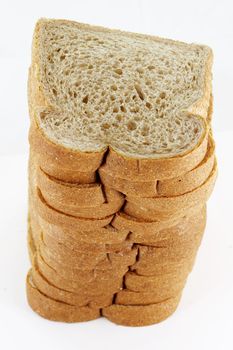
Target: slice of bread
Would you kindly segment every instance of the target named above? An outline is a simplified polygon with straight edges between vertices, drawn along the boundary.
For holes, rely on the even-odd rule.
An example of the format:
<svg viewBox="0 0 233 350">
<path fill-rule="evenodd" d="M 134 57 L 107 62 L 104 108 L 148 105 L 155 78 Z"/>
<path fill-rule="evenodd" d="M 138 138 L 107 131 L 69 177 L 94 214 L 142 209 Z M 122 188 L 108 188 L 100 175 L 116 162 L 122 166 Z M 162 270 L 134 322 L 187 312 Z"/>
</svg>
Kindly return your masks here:
<svg viewBox="0 0 233 350">
<path fill-rule="evenodd" d="M 177 290 L 171 290 L 173 289 L 165 291 L 167 292 L 160 293 L 159 286 L 153 290 L 155 291 L 147 291 L 137 292 L 126 289 L 120 291 L 116 294 L 115 303 L 115 304 L 124 305 L 130 305 L 134 306 L 143 305 L 149 305 L 163 302 L 170 298 L 174 297 L 178 294 L 181 294 L 182 291 L 185 283 L 181 284 L 183 285 L 177 286 Z"/>
<path fill-rule="evenodd" d="M 127 251 L 132 248 L 133 244 L 131 240 L 127 240 L 119 244 L 112 244 L 108 245 L 104 244 L 95 244 L 72 241 L 72 243 L 66 240 L 57 240 L 55 239 L 47 233 L 43 231 L 42 235 L 44 243 L 49 247 L 50 247 L 54 248 L 59 245 L 61 250 L 63 246 L 65 250 L 70 250 L 75 254 L 83 251 L 85 252 L 89 251 L 95 253 L 93 252 L 100 253 L 110 253 L 114 252 L 123 251 L 121 252 Z"/>
<path fill-rule="evenodd" d="M 169 274 L 177 274 L 181 272 L 183 275 L 184 273 L 188 274 L 192 271 L 194 264 L 196 256 L 196 254 L 194 254 L 186 258 L 181 260 L 177 262 L 172 261 L 168 262 L 169 261 L 156 264 L 152 263 L 152 264 L 148 263 L 148 261 L 139 261 L 135 263 L 136 264 L 132 266 L 131 265 L 130 270 L 138 274 L 138 275 L 147 276 L 151 276 Z"/>
<path fill-rule="evenodd" d="M 178 195 L 169 197 L 165 196 L 146 198 L 137 197 L 133 197 L 127 196 L 126 200 L 135 204 L 135 206 L 148 209 L 156 210 L 161 212 L 165 211 L 166 212 L 173 212 L 182 209 L 200 205 L 205 203 L 209 198 L 213 190 L 217 175 L 217 166 L 216 159 L 211 172 L 209 176 L 203 184 L 197 188 L 190 192 L 185 193 L 181 195 Z"/>
<path fill-rule="evenodd" d="M 202 208 L 193 215 L 182 220 L 174 226 L 158 231 L 142 232 L 133 232 L 129 235 L 129 239 L 136 243 L 150 246 L 161 247 L 169 247 L 181 246 L 194 240 L 199 239 L 200 232 L 204 231 L 206 223 L 206 207 Z"/>
<path fill-rule="evenodd" d="M 37 174 L 37 185 L 43 197 L 49 206 L 66 214 L 80 217 L 81 218 L 100 219 L 113 214 L 120 210 L 120 209 L 124 203 L 124 196 L 119 192 L 108 187 L 103 187 L 100 183 L 90 184 L 85 184 L 79 185 L 59 182 L 43 173 L 39 170 Z"/>
<path fill-rule="evenodd" d="M 92 208 L 102 204 L 106 202 L 105 195 L 103 191 L 103 187 L 100 183 L 82 184 L 76 184 L 64 182 L 52 177 L 48 175 L 37 166 L 36 176 L 37 180 L 37 184 L 41 191 L 45 199 L 49 199 L 55 203 L 66 205 L 73 207 L 75 206 L 80 207 L 87 207 Z"/>
<path fill-rule="evenodd" d="M 181 270 L 179 273 L 173 274 L 167 274 L 151 276 L 140 276 L 133 272 L 126 272 L 124 283 L 127 290 L 137 292 L 157 292 L 159 296 L 165 299 L 169 297 L 164 294 L 170 292 L 170 297 L 176 294 L 178 290 L 180 290 L 184 285 L 188 275 L 186 270 L 182 275 Z"/>
<path fill-rule="evenodd" d="M 73 246 L 77 245 L 81 245 L 92 246 L 92 250 L 94 250 L 94 247 L 99 249 L 99 248 L 107 245 L 111 246 L 121 244 L 126 240 L 129 234 L 129 230 L 118 230 L 112 226 L 108 225 L 102 228 L 96 229 L 94 228 L 90 231 L 86 231 L 80 228 L 78 224 L 75 229 L 61 227 L 55 223 L 54 224 L 50 223 L 39 216 L 37 212 L 31 203 L 29 203 L 29 220 L 32 219 L 32 223 L 37 226 L 36 230 L 40 230 L 41 232 L 45 232 L 51 237 L 58 241 L 65 242 L 69 245 L 70 244 Z"/>
<path fill-rule="evenodd" d="M 95 229 L 99 229 L 109 224 L 112 220 L 114 216 L 112 215 L 103 218 L 97 219 L 90 219 L 78 217 L 66 214 L 55 209 L 49 206 L 44 199 L 40 191 L 38 189 L 35 193 L 35 198 L 32 199 L 34 206 L 38 213 L 43 219 L 49 223 L 60 226 L 62 228 L 70 230 L 77 230 L 77 226 L 81 230 L 88 231 L 92 231 Z"/>
<path fill-rule="evenodd" d="M 107 153 L 107 164 L 116 171 L 131 176 L 138 174 L 161 178 L 174 177 L 193 169 L 203 159 L 206 152 L 208 126 L 206 121 L 211 90 L 211 74 L 212 54 L 209 48 L 201 45 L 187 44 L 159 38 L 90 26 L 69 21 L 41 19 L 37 24 L 34 35 L 32 53 L 32 63 L 29 81 L 29 101 L 31 118 L 38 137 L 30 136 L 30 141 L 33 147 L 45 154 L 54 168 L 61 167 L 83 171 L 95 171 L 102 161 L 104 153 Z"/>
<path fill-rule="evenodd" d="M 209 136 L 208 146 L 206 154 L 204 158 L 200 164 L 196 167 L 190 171 L 186 173 L 181 176 L 171 179 L 158 181 L 156 185 L 157 195 L 162 196 L 176 196 L 181 195 L 185 193 L 190 192 L 202 185 L 207 179 L 209 177 L 214 166 L 215 156 L 215 144 L 213 138 Z"/>
<path fill-rule="evenodd" d="M 63 289 L 55 287 L 53 284 L 49 283 L 47 279 L 45 279 L 38 269 L 34 266 L 31 272 L 32 279 L 34 284 L 39 291 L 44 294 L 51 298 L 71 305 L 78 306 L 84 306 L 88 305 L 93 308 L 100 308 L 108 306 L 112 304 L 113 295 L 109 294 L 109 295 L 89 296 L 82 294 L 84 293 L 76 294 L 78 293 L 69 292 Z"/>
<path fill-rule="evenodd" d="M 203 203 L 202 202 L 197 204 L 197 205 L 186 208 L 186 207 L 178 209 L 179 210 L 169 211 L 160 211 L 157 209 L 153 209 L 145 207 L 139 207 L 136 203 L 132 202 L 126 202 L 123 211 L 128 215 L 136 218 L 141 220 L 150 221 L 154 221 L 169 220 L 181 218 L 185 216 L 192 216 L 199 211 L 203 207 Z"/>
<path fill-rule="evenodd" d="M 92 231 L 87 231 L 80 229 L 79 225 L 74 229 L 65 228 L 61 227 L 55 223 L 53 225 L 39 216 L 40 227 L 41 225 L 42 230 L 58 241 L 66 241 L 66 243 L 76 244 L 92 244 L 96 247 L 98 245 L 109 245 L 120 244 L 126 240 L 129 233 L 127 229 L 119 231 L 111 225 L 108 225 L 102 228 L 96 229 L 90 230 Z"/>
<path fill-rule="evenodd" d="M 104 316 L 114 323 L 126 326 L 144 326 L 149 325 L 160 322 L 164 320 L 172 314 L 176 309 L 178 305 L 181 295 L 178 295 L 174 297 L 162 302 L 148 305 L 117 305 L 115 304 L 105 308 L 103 308 L 102 312 L 103 316 Z"/>
<path fill-rule="evenodd" d="M 41 273 L 50 283 L 58 288 L 63 289 L 70 292 L 92 296 L 103 294 L 107 293 L 112 294 L 121 289 L 122 285 L 123 275 L 113 275 L 108 278 L 104 279 L 95 278 L 92 280 L 85 279 L 85 275 L 83 280 L 77 279 L 71 279 L 71 276 L 64 277 L 55 270 L 53 269 L 40 258 L 38 258 L 37 265 L 38 269 Z M 90 265 L 90 269 L 95 267 Z"/>
<path fill-rule="evenodd" d="M 169 219 L 163 220 L 144 220 L 136 218 L 132 216 L 128 215 L 123 212 L 118 212 L 114 217 L 111 224 L 117 229 L 122 230 L 126 229 L 130 231 L 131 232 L 136 233 L 149 234 L 153 232 L 158 232 L 164 229 L 170 228 L 175 226 L 180 223 L 184 220 L 186 220 L 185 216 L 181 218 L 179 217 L 173 217 Z"/>
<path fill-rule="evenodd" d="M 207 178 L 209 176 L 214 164 L 214 142 L 211 136 L 209 138 L 208 146 L 206 154 L 204 158 L 199 165 L 190 171 L 179 176 L 174 178 L 161 180 L 157 179 L 151 180 L 149 181 L 145 178 L 140 181 L 133 180 L 126 177 L 126 178 L 119 177 L 116 172 L 111 172 L 106 164 L 100 167 L 98 171 L 102 182 L 106 186 L 111 187 L 129 196 L 146 197 L 153 197 L 158 195 L 165 196 L 171 196 L 183 194 L 191 191 L 200 186 Z"/>
<path fill-rule="evenodd" d="M 26 284 L 27 298 L 29 304 L 33 310 L 41 316 L 47 319 L 55 321 L 66 322 L 83 322 L 96 319 L 100 317 L 100 308 L 92 308 L 89 306 L 76 306 L 63 302 L 57 300 L 49 297 L 38 290 L 35 285 L 31 276 L 31 272 L 29 271 Z"/>
</svg>

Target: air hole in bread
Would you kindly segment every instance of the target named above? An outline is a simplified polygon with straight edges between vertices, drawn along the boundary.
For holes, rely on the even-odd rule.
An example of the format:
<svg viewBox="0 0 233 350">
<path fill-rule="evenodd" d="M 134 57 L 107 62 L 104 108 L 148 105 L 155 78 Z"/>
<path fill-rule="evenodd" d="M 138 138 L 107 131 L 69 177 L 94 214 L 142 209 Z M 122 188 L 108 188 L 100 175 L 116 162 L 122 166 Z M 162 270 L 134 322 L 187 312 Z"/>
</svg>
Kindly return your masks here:
<svg viewBox="0 0 233 350">
<path fill-rule="evenodd" d="M 136 129 L 137 128 L 137 124 L 132 120 L 128 122 L 127 126 L 128 130 L 132 131 Z"/>
</svg>

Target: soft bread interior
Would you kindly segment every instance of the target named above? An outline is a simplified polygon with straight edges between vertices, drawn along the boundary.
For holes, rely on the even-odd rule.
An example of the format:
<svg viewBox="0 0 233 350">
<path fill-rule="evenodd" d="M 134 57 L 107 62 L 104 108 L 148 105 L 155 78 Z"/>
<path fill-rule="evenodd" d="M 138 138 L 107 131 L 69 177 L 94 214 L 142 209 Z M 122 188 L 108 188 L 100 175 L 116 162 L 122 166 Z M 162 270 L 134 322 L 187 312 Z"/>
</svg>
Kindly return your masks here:
<svg viewBox="0 0 233 350">
<path fill-rule="evenodd" d="M 115 149 L 127 156 L 141 158 L 154 158 L 169 157 L 184 153 L 194 148 L 202 137 L 205 129 L 204 120 L 187 112 L 191 106 L 202 100 L 205 94 L 208 63 L 211 52 L 208 47 L 191 44 L 179 43 L 174 41 L 82 25 L 70 21 L 40 20 L 37 25 L 34 37 L 32 70 L 30 88 L 39 90 L 41 96 L 34 105 L 37 121 L 50 140 L 69 148 L 82 151 L 97 151 L 110 145 Z"/>
</svg>

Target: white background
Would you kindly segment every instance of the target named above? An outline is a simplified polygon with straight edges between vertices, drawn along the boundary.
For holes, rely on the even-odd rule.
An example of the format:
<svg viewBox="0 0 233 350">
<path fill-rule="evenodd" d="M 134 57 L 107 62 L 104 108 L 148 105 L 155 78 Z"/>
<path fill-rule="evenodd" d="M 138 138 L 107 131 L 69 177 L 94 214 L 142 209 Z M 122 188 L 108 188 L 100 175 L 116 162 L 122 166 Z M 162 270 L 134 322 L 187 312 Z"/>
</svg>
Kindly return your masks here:
<svg viewBox="0 0 233 350">
<path fill-rule="evenodd" d="M 109 1 L 105 0 L 27 1 L 0 0 L 0 349 L 8 349 L 97 349 L 152 349 L 190 349 L 233 349 L 232 331 L 233 327 L 233 191 L 232 187 L 233 171 L 232 143 L 233 135 L 233 113 L 232 109 L 233 97 L 233 7 L 231 0 L 214 1 L 186 0 L 182 1 L 124 0 Z M 168 37 L 185 41 L 205 43 L 213 48 L 215 57 L 213 72 L 214 94 L 214 132 L 217 143 L 217 152 L 219 164 L 219 175 L 215 190 L 209 202 L 209 212 L 207 228 L 194 270 L 190 277 L 180 305 L 176 313 L 166 321 L 157 325 L 136 329 L 117 326 L 103 319 L 81 324 L 63 324 L 46 321 L 33 313 L 26 304 L 24 280 L 29 265 L 26 248 L 27 174 L 26 163 L 28 150 L 27 135 L 29 122 L 28 117 L 26 89 L 27 72 L 30 62 L 30 48 L 34 22 L 40 17 L 66 18 L 83 22 Z"/>
</svg>

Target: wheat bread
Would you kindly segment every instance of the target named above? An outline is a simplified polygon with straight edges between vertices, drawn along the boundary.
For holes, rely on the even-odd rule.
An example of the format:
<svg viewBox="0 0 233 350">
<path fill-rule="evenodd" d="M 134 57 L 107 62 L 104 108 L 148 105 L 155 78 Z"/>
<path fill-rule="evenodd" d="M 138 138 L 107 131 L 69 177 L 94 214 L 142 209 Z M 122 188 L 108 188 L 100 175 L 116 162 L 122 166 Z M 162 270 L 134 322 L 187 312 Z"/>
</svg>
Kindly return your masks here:
<svg viewBox="0 0 233 350">
<path fill-rule="evenodd" d="M 197 167 L 186 173 L 182 176 L 173 179 L 165 180 L 158 180 L 156 188 L 157 188 L 157 194 L 161 196 L 174 196 L 181 195 L 185 193 L 190 192 L 199 187 L 204 183 L 209 176 L 214 166 L 214 158 L 215 146 L 213 138 L 209 136 L 208 148 L 205 156 L 203 160 L 199 163 Z"/>
<path fill-rule="evenodd" d="M 121 193 L 110 188 L 105 188 L 104 191 L 105 197 L 105 201 L 101 204 L 95 205 L 95 198 L 93 198 L 93 206 L 85 206 L 85 204 L 82 206 L 75 202 L 75 200 L 67 192 L 66 199 L 58 200 L 60 196 L 59 192 L 52 193 L 45 188 L 38 186 L 40 190 L 43 197 L 48 204 L 48 205 L 61 212 L 68 215 L 76 216 L 80 218 L 95 219 L 101 219 L 114 214 L 115 213 L 120 210 L 124 203 L 124 197 Z M 86 195 L 84 189 L 83 193 L 85 200 L 91 202 L 91 197 L 87 188 L 86 190 Z M 71 194 L 73 189 L 70 189 Z"/>
<path fill-rule="evenodd" d="M 74 306 L 57 300 L 49 297 L 39 291 L 34 284 L 29 271 L 27 278 L 26 287 L 27 295 L 27 299 L 30 306 L 36 313 L 45 318 L 50 320 L 70 323 L 73 322 L 83 322 L 96 319 L 100 316 L 100 308 L 92 308 L 89 306 Z"/>
<path fill-rule="evenodd" d="M 198 187 L 205 181 L 210 174 L 213 167 L 214 159 L 214 142 L 211 136 L 209 136 L 208 148 L 205 156 L 203 160 L 195 168 L 188 172 L 181 175 L 181 176 L 174 178 L 162 180 L 156 179 L 149 181 L 145 178 L 140 181 L 133 181 L 132 179 L 124 178 L 119 177 L 116 172 L 112 173 L 106 165 L 106 164 L 100 167 L 98 171 L 102 182 L 106 186 L 111 187 L 129 196 L 146 197 L 153 197 L 158 195 L 167 196 L 172 196 L 182 194 L 189 192 Z"/>
<path fill-rule="evenodd" d="M 31 229 L 34 240 L 39 241 L 41 238 L 48 247 L 54 248 L 58 246 L 58 250 L 62 250 L 63 246 L 65 251 L 70 250 L 70 255 L 75 254 L 75 252 L 89 251 L 95 253 L 108 253 L 127 250 L 132 247 L 133 242 L 127 239 L 128 234 L 124 233 L 119 239 L 117 238 L 118 232 L 110 226 L 103 229 L 102 231 L 95 233 L 95 231 L 91 233 L 89 238 L 89 232 L 85 233 L 79 232 L 81 239 L 78 234 L 73 236 L 66 232 L 59 230 L 59 226 L 49 224 L 45 221 L 37 217 L 35 212 L 32 206 L 30 206 L 29 224 Z M 99 234 L 100 238 L 93 242 L 91 238 L 95 235 Z M 105 241 L 106 236 L 111 239 L 111 241 Z M 87 234 L 88 238 L 85 238 Z"/>
<path fill-rule="evenodd" d="M 112 253 L 122 251 L 126 251 L 132 248 L 133 242 L 129 240 L 127 240 L 119 244 L 103 244 L 105 243 L 99 244 L 95 244 L 72 241 L 72 243 L 66 240 L 56 240 L 51 236 L 43 231 L 43 240 L 47 247 L 56 247 L 56 245 L 59 245 L 62 250 L 63 245 L 65 250 L 67 250 L 65 249 L 71 250 L 71 255 L 73 251 L 74 253 L 75 254 L 84 251 L 88 251 L 101 253 L 105 252 L 106 253 Z"/>
<path fill-rule="evenodd" d="M 169 228 L 175 226 L 181 222 L 188 219 L 185 216 L 181 218 L 177 217 L 173 217 L 169 219 L 165 220 L 154 220 L 156 221 L 150 220 L 144 220 L 128 215 L 123 212 L 117 212 L 111 222 L 112 226 L 119 230 L 128 230 L 133 233 L 140 233 L 145 235 L 154 232 L 158 232 L 166 228 Z"/>
<path fill-rule="evenodd" d="M 122 288 L 122 276 L 116 276 L 112 275 L 109 279 L 103 279 L 95 278 L 92 280 L 85 280 L 85 277 L 83 280 L 77 279 L 69 279 L 70 276 L 63 277 L 48 265 L 40 258 L 38 260 L 38 268 L 41 273 L 50 283 L 58 288 L 63 289 L 67 291 L 72 292 L 79 294 L 80 293 L 91 296 L 94 295 L 100 295 L 101 293 L 106 294 L 107 291 L 110 295 Z"/>
<path fill-rule="evenodd" d="M 40 217 L 35 210 L 31 203 L 29 206 L 29 217 L 32 218 L 32 221 L 35 227 L 35 231 L 40 231 L 44 232 L 50 236 L 58 241 L 66 242 L 66 244 L 74 246 L 79 245 L 87 246 L 92 246 L 92 250 L 95 248 L 99 249 L 104 246 L 112 246 L 124 243 L 127 239 L 129 232 L 128 230 L 122 230 L 120 231 L 110 225 L 108 225 L 102 228 L 88 231 L 81 230 L 79 226 L 72 229 L 62 228 L 56 224 L 52 224 Z"/>
<path fill-rule="evenodd" d="M 29 253 L 31 260 L 32 265 L 34 265 L 35 255 L 36 255 L 37 264 L 42 265 L 43 269 L 47 270 L 47 275 L 54 271 L 67 280 L 67 277 L 72 280 L 78 280 L 83 283 L 89 282 L 98 279 L 103 280 L 113 276 L 121 277 L 125 275 L 128 270 L 128 266 L 133 264 L 136 260 L 136 251 L 134 250 L 130 252 L 123 255 L 121 260 L 117 259 L 113 261 L 108 260 L 108 264 L 101 266 L 97 266 L 91 269 L 90 268 L 84 269 L 78 269 L 72 266 L 68 266 L 61 264 L 56 260 L 50 256 L 46 256 L 45 252 L 42 256 L 40 246 L 35 244 L 32 237 L 32 231 L 29 225 L 28 236 L 28 247 Z"/>
<path fill-rule="evenodd" d="M 106 226 L 111 223 L 114 216 L 113 215 L 107 216 L 103 218 L 97 219 L 91 219 L 83 218 L 66 214 L 55 209 L 49 206 L 44 199 L 38 188 L 35 194 L 35 198 L 33 198 L 33 205 L 37 211 L 40 216 L 46 221 L 52 224 L 58 225 L 62 228 L 67 229 L 71 229 L 75 230 L 79 226 L 79 230 L 89 231 L 93 231 L 95 229 L 99 229 Z"/>
<path fill-rule="evenodd" d="M 40 241 L 40 244 L 39 244 L 41 255 L 47 258 L 44 260 L 49 260 L 47 259 L 51 258 L 56 261 L 60 264 L 66 266 L 72 266 L 77 269 L 88 269 L 90 270 L 94 268 L 99 263 L 103 261 L 107 263 L 108 263 L 107 254 L 104 252 L 79 252 L 75 254 L 69 256 L 68 254 L 70 250 L 63 247 L 59 250 L 55 248 L 53 249 L 49 248 L 45 245 L 43 241 Z"/>
<path fill-rule="evenodd" d="M 46 252 L 40 250 L 40 254 L 43 259 L 46 263 L 48 265 L 54 270 L 59 272 L 59 274 L 65 278 L 69 275 L 71 279 L 77 279 L 82 280 L 91 281 L 96 278 L 105 279 L 109 276 L 115 275 L 117 276 L 123 272 L 128 270 L 128 266 L 132 265 L 136 262 L 137 249 L 133 249 L 132 251 L 126 252 L 122 255 L 116 254 L 108 254 L 108 256 L 111 255 L 111 261 L 110 258 L 106 261 L 102 261 L 93 267 L 89 265 L 85 266 L 81 269 L 74 266 L 70 264 L 63 264 L 56 260 L 53 256 L 46 254 Z"/>
<path fill-rule="evenodd" d="M 160 248 L 182 248 L 199 242 L 203 234 L 205 228 L 206 222 L 206 206 L 197 211 L 194 215 L 185 218 L 178 223 L 178 224 L 174 226 L 157 232 L 153 232 L 145 234 L 142 232 L 136 233 L 132 232 L 129 236 L 128 239 L 133 241 L 135 243 L 141 243 L 142 246 L 148 246 Z"/>
<path fill-rule="evenodd" d="M 29 251 L 31 258 L 33 268 L 32 271 L 32 275 L 38 273 L 41 275 L 36 279 L 40 281 L 42 277 L 49 284 L 60 290 L 69 293 L 81 294 L 86 296 L 93 297 L 102 295 L 106 297 L 106 290 L 108 294 L 107 300 L 109 301 L 109 297 L 115 293 L 121 288 L 123 277 L 128 270 L 128 266 L 118 266 L 118 269 L 102 271 L 94 270 L 76 270 L 76 274 L 70 274 L 71 270 L 66 270 L 66 274 L 62 275 L 63 268 L 56 270 L 49 265 L 47 263 L 40 254 L 40 248 L 35 249 L 30 243 L 29 247 Z M 28 236 L 31 241 L 31 231 L 29 231 Z M 44 291 L 37 285 L 38 289 Z"/>
<path fill-rule="evenodd" d="M 44 153 L 52 154 L 51 163 L 58 149 L 61 153 L 57 158 L 62 162 L 62 166 L 67 168 L 75 166 L 75 161 L 62 161 L 63 150 L 68 148 L 76 159 L 77 154 L 83 154 L 84 158 L 94 155 L 95 160 L 109 146 L 107 162 L 117 170 L 125 169 L 127 174 L 135 174 L 135 169 L 142 174 L 158 173 L 159 177 L 176 176 L 193 168 L 204 158 L 207 134 L 205 121 L 211 90 L 211 72 L 212 54 L 209 48 L 202 46 L 185 44 L 158 38 L 93 27 L 67 21 L 47 20 L 42 19 L 37 23 L 33 41 L 31 74 L 29 85 L 30 110 L 38 130 L 56 147 L 51 153 L 46 151 Z M 115 118 L 111 110 L 105 110 L 105 105 L 112 101 L 111 96 L 115 95 L 114 105 L 120 107 L 119 95 L 124 97 L 124 90 L 130 94 L 122 106 L 124 118 L 116 126 L 106 122 Z M 97 82 L 98 89 L 93 86 L 90 79 L 76 85 L 73 74 L 87 74 L 86 67 L 92 67 L 88 72 L 94 77 L 96 61 L 100 63 L 102 70 L 102 80 Z M 118 47 L 116 55 L 121 55 L 119 65 L 122 65 L 121 60 L 127 63 L 127 75 L 122 68 L 112 66 L 112 60 L 105 54 L 100 61 L 96 60 L 96 55 L 101 57 L 103 52 L 99 50 L 99 41 L 105 42 L 107 52 L 111 57 L 113 48 Z M 76 128 L 78 117 L 87 114 L 94 129 L 85 124 L 86 116 L 80 119 L 81 126 Z M 99 117 L 98 111 L 93 115 L 92 109 L 97 104 L 100 109 L 104 109 L 104 116 Z M 165 55 L 172 74 L 164 76 L 165 65 L 164 60 Z M 94 99 L 96 94 L 100 96 L 103 91 L 107 92 L 101 103 Z M 139 61 L 140 56 L 140 62 L 148 61 L 146 77 Z M 77 66 L 74 51 L 75 45 L 81 56 Z M 59 80 L 68 83 L 64 89 L 58 84 Z M 173 88 L 177 90 L 172 99 L 169 93 Z M 161 131 L 163 135 L 163 140 L 155 137 Z M 91 62 L 89 66 L 85 57 L 87 53 Z M 95 50 L 90 51 L 89 45 L 95 45 Z M 123 111 L 128 108 L 132 109 L 129 114 Z M 69 68 L 68 62 L 73 64 L 73 70 Z M 186 81 L 181 78 L 185 71 Z M 128 90 L 133 80 L 134 87 Z M 66 39 L 70 45 L 63 45 Z M 148 127 L 151 137 L 148 141 Z M 171 137 L 172 133 L 177 135 L 175 139 Z M 81 171 L 79 158 L 77 165 Z M 134 114 L 139 118 L 138 125 Z M 86 170 L 88 161 L 84 160 Z M 123 91 L 119 88 L 123 82 Z M 122 167 L 121 161 L 127 165 Z M 178 55 L 174 61 L 173 55 Z M 146 85 L 146 79 L 151 82 Z M 70 95 L 67 101 L 66 93 Z M 95 95 L 91 92 L 94 87 Z"/>
<path fill-rule="evenodd" d="M 45 232 L 52 237 L 59 241 L 64 241 L 69 244 L 75 244 L 73 245 L 80 244 L 91 244 L 95 246 L 102 245 L 111 245 L 120 244 L 124 242 L 129 234 L 129 230 L 123 230 L 119 231 L 111 225 L 106 225 L 105 227 L 89 231 L 81 230 L 79 226 L 73 229 L 62 228 L 56 224 L 52 224 L 43 219 L 44 218 L 39 217 L 38 219 L 41 228 L 43 232 Z"/>
<path fill-rule="evenodd" d="M 150 221 L 166 221 L 166 220 L 170 221 L 174 219 L 174 220 L 178 220 L 179 218 L 188 217 L 192 216 L 199 212 L 201 207 L 203 207 L 203 203 L 202 202 L 198 203 L 193 206 L 181 208 L 177 210 L 169 211 L 159 211 L 158 209 L 154 209 L 146 207 L 140 207 L 134 202 L 126 202 L 123 209 L 124 213 L 132 217 L 134 217 L 141 220 Z"/>
<path fill-rule="evenodd" d="M 145 276 L 151 276 L 167 274 L 176 274 L 180 272 L 187 274 L 191 272 L 193 268 L 195 261 L 196 256 L 194 253 L 193 255 L 186 259 L 181 260 L 178 262 L 166 262 L 155 264 L 148 264 L 148 262 L 136 262 L 134 265 L 130 266 L 130 271 L 137 273 L 138 275 Z"/>
<path fill-rule="evenodd" d="M 31 65 L 28 85 L 31 126 L 29 138 L 36 166 L 44 177 L 36 179 L 34 169 L 30 169 L 30 203 L 31 239 L 28 244 L 33 247 L 31 255 L 33 268 L 27 281 L 27 290 L 29 303 L 35 311 L 47 318 L 70 322 L 96 318 L 101 314 L 119 324 L 135 326 L 159 322 L 169 316 L 177 307 L 186 277 L 191 270 L 204 229 L 203 211 L 200 211 L 211 192 L 216 176 L 216 165 L 206 182 L 211 168 L 209 139 L 212 108 L 211 81 L 212 52 L 209 48 L 195 44 L 190 45 L 163 39 L 84 25 L 69 21 L 41 19 L 37 24 L 34 34 Z M 149 288 L 156 284 L 155 290 L 131 291 L 125 284 L 130 275 L 147 275 Z M 103 204 L 100 191 L 90 193 L 99 177 L 105 186 Z M 81 306 L 71 305 L 74 301 L 81 303 L 84 299 L 74 298 L 82 293 L 93 298 Z M 100 291 L 106 294 L 106 290 L 111 294 L 104 299 L 98 300 Z M 136 279 L 135 286 L 139 289 L 147 282 Z M 82 198 L 75 189 L 85 188 Z M 198 225 L 190 228 L 196 214 Z M 176 277 L 163 280 L 164 274 Z M 118 291 L 111 304 L 109 298 Z M 106 244 L 105 238 L 117 245 Z M 124 197 L 119 192 L 127 194 L 126 206 Z M 92 303 L 92 299 L 102 302 Z M 99 245 L 93 247 L 93 241 Z"/>
<path fill-rule="evenodd" d="M 130 305 L 134 306 L 143 305 L 149 305 L 162 302 L 168 299 L 173 297 L 179 293 L 180 294 L 183 289 L 184 285 L 184 283 L 176 289 L 170 290 L 165 291 L 167 292 L 160 292 L 159 287 L 157 289 L 156 287 L 154 291 L 147 291 L 137 292 L 125 289 L 118 292 L 117 292 L 115 300 L 115 304 L 118 305 Z"/>
<path fill-rule="evenodd" d="M 101 183 L 83 184 L 78 184 L 61 181 L 48 175 L 37 166 L 37 180 L 36 182 L 46 200 L 49 199 L 54 203 L 67 203 L 67 206 L 90 207 L 95 207 L 102 204 L 106 202 L 106 198 L 103 191 L 103 187 Z"/>
<path fill-rule="evenodd" d="M 102 183 L 106 186 L 113 188 L 118 191 L 127 195 L 146 197 L 150 197 L 155 195 L 156 193 L 156 188 L 157 180 L 153 180 L 149 181 L 145 180 L 146 179 L 139 181 L 134 181 L 125 177 L 125 178 L 117 176 L 116 172 L 111 172 L 106 165 L 105 163 L 104 165 L 99 168 L 98 172 Z"/>
<path fill-rule="evenodd" d="M 152 292 L 157 293 L 160 297 L 166 293 L 174 293 L 170 296 L 174 295 L 179 289 L 183 288 L 184 285 L 188 276 L 187 270 L 182 274 L 180 270 L 179 273 L 163 274 L 164 275 L 145 276 L 139 275 L 134 272 L 128 271 L 125 276 L 124 281 L 125 288 L 129 291 L 138 292 Z"/>
<path fill-rule="evenodd" d="M 114 213 L 120 209 L 124 202 L 124 196 L 120 193 L 111 188 L 103 187 L 100 183 L 90 184 L 75 184 L 65 183 L 52 178 L 37 168 L 37 185 L 47 203 L 54 208 L 70 215 L 88 218 L 98 218 L 105 217 Z"/>
<path fill-rule="evenodd" d="M 103 294 L 95 296 L 89 296 L 82 293 L 76 294 L 78 293 L 69 292 L 61 288 L 57 288 L 46 279 L 40 272 L 37 267 L 33 266 L 33 269 L 31 270 L 31 274 L 34 284 L 39 291 L 51 298 L 71 305 L 84 306 L 88 305 L 93 308 L 99 308 L 110 305 L 112 304 L 113 296 L 112 294 Z"/>
<path fill-rule="evenodd" d="M 43 276 L 47 276 L 47 279 L 51 281 L 53 278 L 54 273 L 62 278 L 66 280 L 78 281 L 82 285 L 83 285 L 97 281 L 103 281 L 110 280 L 114 278 L 118 279 L 123 277 L 128 270 L 128 266 L 125 264 L 120 264 L 117 266 L 113 265 L 111 269 L 108 268 L 104 270 L 101 270 L 94 267 L 93 269 L 78 269 L 66 267 L 66 266 L 61 264 L 60 269 L 58 264 L 51 263 L 51 266 L 44 260 L 40 253 L 40 249 L 37 252 L 37 264 L 41 272 L 45 271 Z M 51 262 L 51 257 L 49 261 Z M 48 276 L 52 276 L 51 278 Z"/>
<path fill-rule="evenodd" d="M 163 321 L 173 313 L 174 313 L 178 305 L 181 296 L 179 295 L 162 302 L 148 305 L 117 305 L 115 304 L 105 308 L 103 308 L 102 313 L 106 318 L 115 323 L 126 326 L 144 326 L 149 325 Z"/>
<path fill-rule="evenodd" d="M 45 136 L 41 129 L 37 125 L 32 123 L 32 125 L 29 131 L 29 140 L 30 146 L 32 150 L 39 158 L 39 163 L 42 169 L 46 172 L 52 176 L 56 177 L 53 172 L 46 170 L 59 169 L 64 169 L 68 171 L 77 171 L 81 173 L 94 173 L 99 167 L 101 165 L 104 154 L 105 151 L 95 152 L 80 152 L 64 147 L 60 147 Z"/>
<path fill-rule="evenodd" d="M 69 227 L 74 227 L 78 225 L 81 229 L 92 230 L 96 228 L 100 228 L 105 226 L 109 224 L 114 216 L 110 215 L 97 219 L 90 219 L 71 215 L 64 213 L 61 211 L 57 210 L 49 205 L 44 198 L 40 190 L 37 186 L 36 177 L 36 172 L 37 168 L 33 158 L 33 154 L 31 152 L 29 160 L 29 197 L 31 198 L 32 204 L 34 208 L 40 216 L 49 222 L 58 224 L 64 227 L 68 226 Z"/>
<path fill-rule="evenodd" d="M 209 198 L 213 190 L 217 175 L 217 165 L 215 160 L 213 168 L 209 176 L 205 182 L 200 186 L 194 190 L 186 193 L 182 195 L 173 196 L 169 197 L 163 196 L 165 197 L 153 197 L 149 198 L 131 197 L 127 196 L 126 199 L 127 201 L 135 203 L 137 206 L 154 210 L 169 212 L 176 211 L 184 208 L 188 208 L 192 206 L 197 206 L 198 204 L 202 204 L 206 202 Z"/>
</svg>

